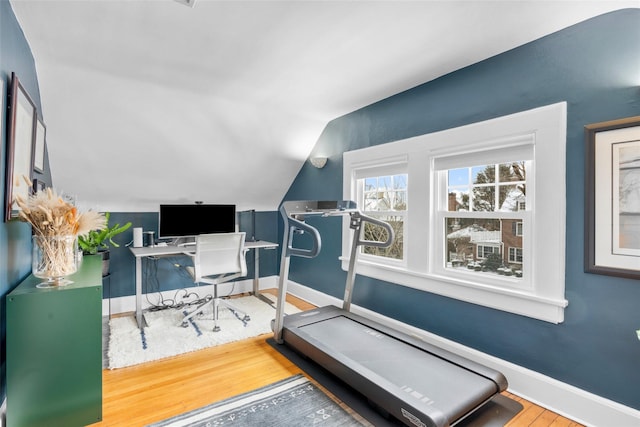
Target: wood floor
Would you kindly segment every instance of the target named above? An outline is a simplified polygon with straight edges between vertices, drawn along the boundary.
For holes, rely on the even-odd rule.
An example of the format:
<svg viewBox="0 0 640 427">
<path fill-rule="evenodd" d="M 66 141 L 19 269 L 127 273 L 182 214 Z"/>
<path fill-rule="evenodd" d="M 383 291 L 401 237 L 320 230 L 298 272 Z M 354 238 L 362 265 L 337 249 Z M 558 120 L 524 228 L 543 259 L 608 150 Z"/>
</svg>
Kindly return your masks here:
<svg viewBox="0 0 640 427">
<path fill-rule="evenodd" d="M 266 340 L 270 335 L 262 336 L 158 361 L 121 369 L 103 371 L 103 421 L 90 427 L 101 427 L 105 426 L 130 427 L 144 426 L 206 405 L 239 394 L 267 385 L 295 374 L 304 372 L 268 344 Z M 524 409 L 506 425 L 510 427 L 534 426 L 539 427 L 576 427 L 580 425 L 538 406 L 532 404 L 510 393 L 504 393 L 509 397 L 518 401 L 524 405 Z M 290 301 L 304 310 L 312 307 L 292 297 Z"/>
</svg>

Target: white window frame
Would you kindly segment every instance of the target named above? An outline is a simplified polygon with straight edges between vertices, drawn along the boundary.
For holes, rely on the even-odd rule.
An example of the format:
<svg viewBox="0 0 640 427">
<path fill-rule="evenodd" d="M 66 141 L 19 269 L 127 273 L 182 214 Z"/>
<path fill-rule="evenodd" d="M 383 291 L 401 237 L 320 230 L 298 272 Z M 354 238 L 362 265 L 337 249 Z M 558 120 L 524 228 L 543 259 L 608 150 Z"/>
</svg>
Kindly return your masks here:
<svg viewBox="0 0 640 427">
<path fill-rule="evenodd" d="M 345 200 L 357 200 L 356 178 L 366 171 L 403 163 L 408 175 L 408 210 L 405 217 L 403 264 L 381 263 L 374 259 L 360 259 L 355 272 L 359 274 L 477 304 L 554 323 L 564 322 L 564 309 L 568 303 L 565 297 L 565 230 L 566 192 L 565 188 L 566 114 L 567 103 L 563 102 L 482 122 L 344 153 L 343 158 L 343 195 Z M 459 156 L 472 156 L 483 164 L 498 163 L 490 161 L 506 149 L 517 151 L 522 148 L 533 152 L 533 168 L 527 171 L 527 196 L 524 219 L 527 224 L 523 241 L 524 269 L 528 276 L 526 280 L 502 277 L 489 281 L 477 281 L 478 275 L 454 274 L 443 265 L 444 230 L 439 219 L 438 181 L 434 165 Z M 343 223 L 342 259 L 343 270 L 348 268 L 351 240 L 351 231 L 346 218 Z M 509 212 L 499 212 L 501 216 L 509 216 Z"/>
</svg>

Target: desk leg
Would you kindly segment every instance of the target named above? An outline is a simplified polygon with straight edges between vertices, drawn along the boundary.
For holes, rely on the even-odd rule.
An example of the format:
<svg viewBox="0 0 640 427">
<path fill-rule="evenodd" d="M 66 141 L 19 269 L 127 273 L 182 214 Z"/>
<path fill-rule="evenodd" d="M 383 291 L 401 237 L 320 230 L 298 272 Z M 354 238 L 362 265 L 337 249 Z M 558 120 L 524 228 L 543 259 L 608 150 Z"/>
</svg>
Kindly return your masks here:
<svg viewBox="0 0 640 427">
<path fill-rule="evenodd" d="M 141 302 L 142 290 L 142 261 L 141 257 L 136 257 L 136 296 L 135 294 L 136 311 L 135 315 L 138 326 L 141 330 L 143 327 L 143 322 Z"/>
<path fill-rule="evenodd" d="M 259 254 L 260 248 L 253 248 L 254 252 L 254 270 L 253 285 L 253 289 L 252 294 L 270 305 L 273 305 L 273 302 L 268 298 L 261 294 L 259 288 Z"/>
<path fill-rule="evenodd" d="M 259 249 L 255 247 L 254 252 L 254 268 L 253 289 L 253 295 L 259 295 Z"/>
</svg>

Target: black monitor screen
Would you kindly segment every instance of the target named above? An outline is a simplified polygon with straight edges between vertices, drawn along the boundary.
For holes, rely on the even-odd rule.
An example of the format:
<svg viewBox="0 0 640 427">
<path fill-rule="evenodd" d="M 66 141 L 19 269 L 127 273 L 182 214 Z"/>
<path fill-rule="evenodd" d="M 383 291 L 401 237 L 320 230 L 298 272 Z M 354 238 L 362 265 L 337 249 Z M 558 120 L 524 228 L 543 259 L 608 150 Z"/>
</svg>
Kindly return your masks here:
<svg viewBox="0 0 640 427">
<path fill-rule="evenodd" d="M 159 216 L 159 238 L 170 238 L 190 236 L 194 236 L 202 234 L 223 233 L 236 232 L 236 209 L 235 205 L 203 204 L 194 204 L 190 205 L 176 204 L 168 204 L 164 205 L 160 205 Z"/>
</svg>

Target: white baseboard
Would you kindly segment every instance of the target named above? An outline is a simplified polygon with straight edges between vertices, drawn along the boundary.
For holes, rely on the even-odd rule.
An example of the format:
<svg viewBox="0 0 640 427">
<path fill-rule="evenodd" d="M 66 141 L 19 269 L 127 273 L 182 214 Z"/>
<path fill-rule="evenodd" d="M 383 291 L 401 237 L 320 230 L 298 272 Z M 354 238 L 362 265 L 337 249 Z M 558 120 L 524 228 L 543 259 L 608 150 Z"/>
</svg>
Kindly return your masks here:
<svg viewBox="0 0 640 427">
<path fill-rule="evenodd" d="M 171 290 L 160 293 L 156 292 L 142 295 L 142 306 L 143 310 L 161 303 L 162 298 L 169 299 L 180 298 L 187 293 L 193 292 L 201 297 L 214 294 L 213 285 L 208 285 L 204 286 L 197 286 L 185 288 L 186 292 L 179 290 Z M 103 299 L 102 306 L 102 310 L 103 316 L 125 313 L 130 313 L 135 311 L 135 296 L 118 297 L 109 299 Z M 218 285 L 218 292 L 219 296 L 234 295 L 253 291 L 253 279 L 247 279 L 239 281 L 224 283 Z M 278 284 L 278 276 L 271 276 L 269 277 L 260 278 L 259 289 L 268 289 L 277 288 Z"/>
<path fill-rule="evenodd" d="M 528 369 L 470 348 L 428 332 L 352 304 L 352 312 L 366 317 L 427 342 L 484 365 L 503 373 L 508 380 L 510 392 L 572 420 L 588 426 L 600 426 L 604 427 L 615 426 L 625 427 L 640 426 L 640 411 L 634 409 L 562 382 Z M 343 301 L 294 282 L 289 282 L 288 287 L 289 293 L 310 303 L 319 306 L 332 305 L 341 307 Z"/>
</svg>

